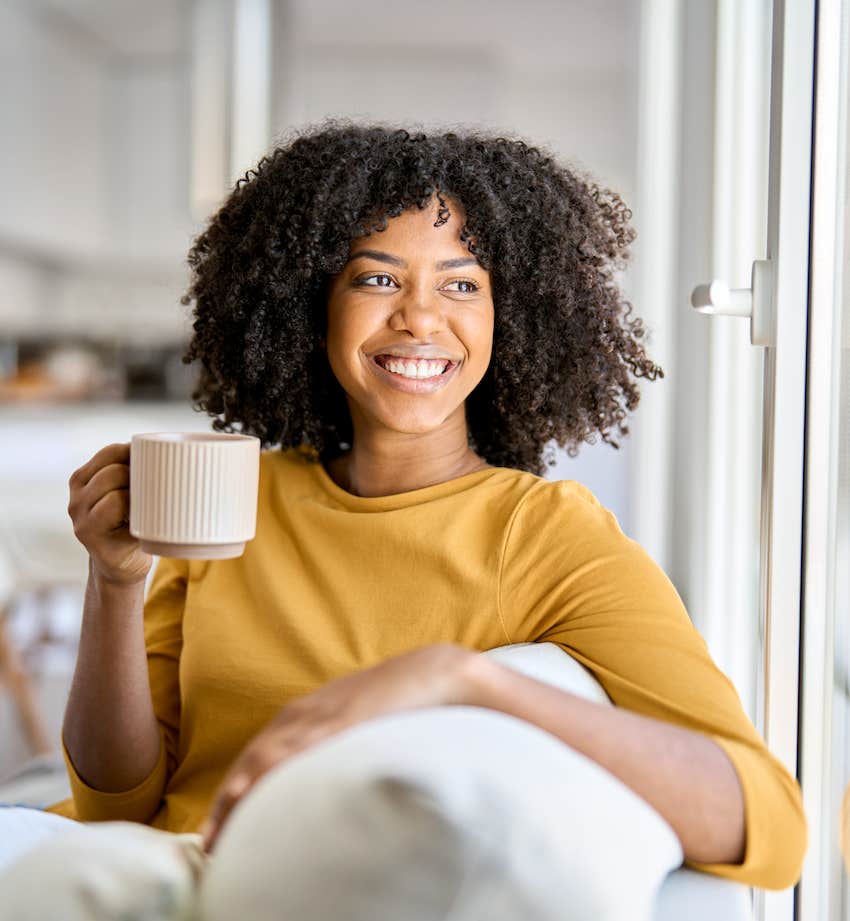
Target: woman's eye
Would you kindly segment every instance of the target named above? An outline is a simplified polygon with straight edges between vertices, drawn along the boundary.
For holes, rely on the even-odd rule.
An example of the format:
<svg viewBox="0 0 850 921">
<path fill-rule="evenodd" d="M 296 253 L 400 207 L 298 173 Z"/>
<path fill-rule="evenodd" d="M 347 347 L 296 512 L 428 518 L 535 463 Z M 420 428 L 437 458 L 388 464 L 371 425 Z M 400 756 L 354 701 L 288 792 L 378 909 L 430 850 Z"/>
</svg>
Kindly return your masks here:
<svg viewBox="0 0 850 921">
<path fill-rule="evenodd" d="M 478 290 L 478 285 L 474 281 L 461 279 L 460 280 L 456 280 L 449 283 L 451 285 L 456 285 L 467 286 L 469 287 L 455 289 L 463 293 L 473 293 Z"/>
<path fill-rule="evenodd" d="M 381 287 L 386 287 L 390 286 L 387 282 L 393 283 L 392 277 L 386 274 L 381 273 L 368 276 L 358 279 L 356 283 L 359 285 Z M 385 281 L 381 282 L 373 283 L 371 279 L 382 279 Z"/>
</svg>

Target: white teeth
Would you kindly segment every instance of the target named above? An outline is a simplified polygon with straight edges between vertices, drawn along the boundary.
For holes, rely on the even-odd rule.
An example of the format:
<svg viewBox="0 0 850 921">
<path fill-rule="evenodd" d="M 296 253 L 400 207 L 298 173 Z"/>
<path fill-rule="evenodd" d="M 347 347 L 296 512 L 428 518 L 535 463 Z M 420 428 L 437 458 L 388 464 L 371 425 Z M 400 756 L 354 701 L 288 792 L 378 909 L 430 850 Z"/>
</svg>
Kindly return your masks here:
<svg viewBox="0 0 850 921">
<path fill-rule="evenodd" d="M 409 378 L 428 378 L 441 374 L 449 363 L 442 360 L 420 360 L 416 361 L 392 360 L 388 359 L 383 363 L 386 369 Z"/>
</svg>

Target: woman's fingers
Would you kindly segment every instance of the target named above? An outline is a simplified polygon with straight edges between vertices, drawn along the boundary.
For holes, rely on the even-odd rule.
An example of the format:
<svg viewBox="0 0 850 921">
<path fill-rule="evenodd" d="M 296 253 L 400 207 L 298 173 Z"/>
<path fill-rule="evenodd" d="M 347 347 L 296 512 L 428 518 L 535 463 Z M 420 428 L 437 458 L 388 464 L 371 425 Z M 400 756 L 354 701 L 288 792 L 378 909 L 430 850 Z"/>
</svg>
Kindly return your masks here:
<svg viewBox="0 0 850 921">
<path fill-rule="evenodd" d="M 102 448 L 98 451 L 85 463 L 71 474 L 69 485 L 75 489 L 79 489 L 87 485 L 97 471 L 103 467 L 116 462 L 129 464 L 130 456 L 130 443 L 113 443 Z"/>
<path fill-rule="evenodd" d="M 129 490 L 130 480 L 130 470 L 128 465 L 120 463 L 112 463 L 95 472 L 82 492 L 81 501 L 85 510 L 90 512 L 103 497 L 114 490 Z"/>
<path fill-rule="evenodd" d="M 126 492 L 110 491 L 97 501 L 88 514 L 89 520 L 101 531 L 111 531 L 123 525 L 129 515 L 129 498 Z"/>
<path fill-rule="evenodd" d="M 239 772 L 224 783 L 216 797 L 201 831 L 203 839 L 203 850 L 209 851 L 217 838 L 220 830 L 235 805 L 254 783 L 256 778 L 246 772 Z"/>
</svg>

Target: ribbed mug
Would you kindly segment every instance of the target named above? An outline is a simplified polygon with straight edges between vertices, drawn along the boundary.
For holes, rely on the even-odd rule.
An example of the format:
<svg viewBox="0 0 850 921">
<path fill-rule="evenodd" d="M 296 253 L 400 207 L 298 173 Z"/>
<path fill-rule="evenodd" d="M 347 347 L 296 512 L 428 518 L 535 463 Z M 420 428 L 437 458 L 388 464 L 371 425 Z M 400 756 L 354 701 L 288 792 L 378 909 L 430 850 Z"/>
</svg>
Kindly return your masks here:
<svg viewBox="0 0 850 921">
<path fill-rule="evenodd" d="M 132 435 L 130 456 L 130 534 L 139 539 L 142 550 L 153 555 L 190 559 L 221 559 L 242 556 L 247 541 L 255 538 L 259 475 L 260 440 L 254 436 L 222 433 L 158 432 Z"/>
</svg>

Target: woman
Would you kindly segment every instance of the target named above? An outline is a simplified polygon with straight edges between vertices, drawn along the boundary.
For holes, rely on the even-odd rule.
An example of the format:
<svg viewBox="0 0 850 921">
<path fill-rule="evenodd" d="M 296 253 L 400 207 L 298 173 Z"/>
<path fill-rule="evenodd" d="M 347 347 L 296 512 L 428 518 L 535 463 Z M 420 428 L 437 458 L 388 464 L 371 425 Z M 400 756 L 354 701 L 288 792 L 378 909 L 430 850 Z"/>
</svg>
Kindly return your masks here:
<svg viewBox="0 0 850 921">
<path fill-rule="evenodd" d="M 176 832 L 203 830 L 210 851 L 233 806 L 267 770 L 346 727 L 397 710 L 464 703 L 498 710 L 537 725 L 603 766 L 653 806 L 677 833 L 688 865 L 756 886 L 784 889 L 798 879 L 807 837 L 799 787 L 755 732 L 729 680 L 717 669 L 668 578 L 585 487 L 573 481 L 546 481 L 544 448 L 553 441 L 570 452 L 599 433 L 607 443 L 639 399 L 633 377 L 661 376 L 639 343 L 644 331 L 612 279 L 635 235 L 622 201 L 523 141 L 471 132 L 429 134 L 332 121 L 288 140 L 241 180 L 189 252 L 194 279 L 183 304 L 195 303 L 194 336 L 183 361 L 201 363 L 196 407 L 214 416 L 213 428 L 262 438 L 258 529 L 241 558 L 211 562 L 161 558 L 143 601 L 151 562 L 128 532 L 129 446 L 110 444 L 72 475 L 69 511 L 91 562 L 79 658 L 65 718 L 62 741 L 74 797 L 50 810 L 79 820 L 128 819 Z M 617 707 L 603 707 L 504 668 L 477 652 L 520 642 L 555 642 L 593 672 Z"/>
</svg>

